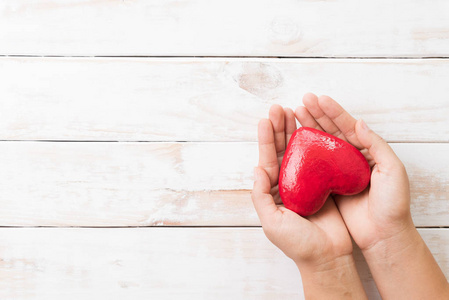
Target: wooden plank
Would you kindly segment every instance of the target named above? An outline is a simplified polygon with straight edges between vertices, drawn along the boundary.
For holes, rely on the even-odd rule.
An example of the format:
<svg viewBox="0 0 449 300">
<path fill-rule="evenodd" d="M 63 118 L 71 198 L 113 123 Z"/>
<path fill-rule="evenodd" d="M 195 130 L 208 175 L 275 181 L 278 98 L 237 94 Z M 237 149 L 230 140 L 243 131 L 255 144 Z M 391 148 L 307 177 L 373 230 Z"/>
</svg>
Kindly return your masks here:
<svg viewBox="0 0 449 300">
<path fill-rule="evenodd" d="M 113 143 L 1 142 L 0 150 L 0 226 L 165 226 L 170 225 L 189 226 L 258 226 L 259 222 L 250 199 L 253 171 L 258 159 L 256 143 Z M 449 226 L 449 156 L 449 144 L 430 143 L 426 144 L 393 144 L 394 148 L 407 167 L 410 177 L 412 193 L 412 211 L 416 226 Z"/>
<path fill-rule="evenodd" d="M 353 56 L 432 56 L 436 57 L 447 56 L 449 52 L 449 20 L 447 16 L 449 5 L 446 0 L 434 0 L 431 5 L 425 0 L 399 0 L 394 2 L 383 0 L 367 3 L 361 3 L 355 0 L 328 1 L 284 1 L 281 6 L 276 0 L 229 1 L 213 2 L 205 0 L 173 1 L 105 1 L 71 0 L 62 2 L 55 0 L 40 2 L 29 0 L 6 0 L 0 2 L 0 54 L 41 55 L 90 55 L 202 56 L 206 55 L 219 56 L 326 56 L 330 57 Z"/>
<path fill-rule="evenodd" d="M 252 169 L 257 159 L 254 145 L 249 146 L 236 143 L 94 143 L 1 142 L 0 147 L 0 182 L 4 180 L 0 186 L 0 225 L 51 226 L 123 226 L 174 225 L 251 225 L 257 223 L 257 218 L 250 205 L 248 188 L 252 185 Z"/>
<path fill-rule="evenodd" d="M 331 95 L 341 102 L 354 116 L 363 118 L 388 141 L 449 141 L 449 86 L 446 81 L 449 76 L 449 60 L 359 60 L 281 59 L 136 59 L 84 58 L 0 58 L 0 140 L 85 140 L 158 141 L 256 141 L 257 120 L 267 116 L 268 109 L 274 103 L 292 107 L 300 106 L 302 96 L 309 91 Z"/>
<path fill-rule="evenodd" d="M 131 228 L 126 229 L 26 228 L 2 228 L 0 232 L 0 298 L 5 299 L 96 299 L 100 298 L 117 299 L 147 299 L 151 297 L 162 299 L 182 298 L 187 299 L 303 299 L 301 279 L 294 263 L 266 239 L 260 228 Z M 449 229 L 421 229 L 420 232 L 445 274 L 449 276 Z M 380 299 L 370 273 L 359 250 L 355 250 L 355 256 L 361 278 L 370 299 Z"/>
</svg>

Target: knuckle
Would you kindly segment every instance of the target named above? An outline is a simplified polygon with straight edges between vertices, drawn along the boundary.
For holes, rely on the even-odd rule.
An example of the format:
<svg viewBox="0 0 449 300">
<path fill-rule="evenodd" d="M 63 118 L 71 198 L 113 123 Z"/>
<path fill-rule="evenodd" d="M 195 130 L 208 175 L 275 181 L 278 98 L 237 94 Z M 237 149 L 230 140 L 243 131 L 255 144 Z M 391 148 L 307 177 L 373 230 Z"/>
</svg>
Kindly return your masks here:
<svg viewBox="0 0 449 300">
<path fill-rule="evenodd" d="M 380 145 L 385 143 L 386 145 L 386 141 L 380 136 L 376 134 L 374 134 L 373 143 L 374 144 Z"/>
<path fill-rule="evenodd" d="M 356 135 L 355 127 L 352 128 L 343 133 L 344 135 L 350 137 Z"/>
</svg>

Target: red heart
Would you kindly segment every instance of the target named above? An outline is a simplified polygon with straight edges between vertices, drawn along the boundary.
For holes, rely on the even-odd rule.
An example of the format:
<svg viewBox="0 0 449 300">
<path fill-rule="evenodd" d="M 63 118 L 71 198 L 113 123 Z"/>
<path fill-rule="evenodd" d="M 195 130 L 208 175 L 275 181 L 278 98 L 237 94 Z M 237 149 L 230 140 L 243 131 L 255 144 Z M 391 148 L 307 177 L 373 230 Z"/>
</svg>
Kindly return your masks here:
<svg viewBox="0 0 449 300">
<path fill-rule="evenodd" d="M 350 144 L 338 138 L 324 132 L 312 128 L 302 127 L 293 133 L 284 155 L 279 176 L 279 192 L 285 207 L 303 216 L 311 215 L 317 212 L 324 204 L 331 193 L 345 195 L 357 194 L 364 190 L 370 181 L 370 168 L 366 160 L 359 150 Z"/>
</svg>

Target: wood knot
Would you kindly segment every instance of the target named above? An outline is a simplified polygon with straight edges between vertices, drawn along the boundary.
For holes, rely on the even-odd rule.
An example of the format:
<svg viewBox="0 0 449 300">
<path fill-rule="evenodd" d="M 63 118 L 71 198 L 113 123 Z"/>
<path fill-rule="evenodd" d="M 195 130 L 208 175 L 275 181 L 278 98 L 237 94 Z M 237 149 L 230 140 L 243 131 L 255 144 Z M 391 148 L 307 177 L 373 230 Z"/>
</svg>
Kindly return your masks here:
<svg viewBox="0 0 449 300">
<path fill-rule="evenodd" d="M 239 87 L 263 99 L 268 99 L 272 97 L 273 91 L 282 84 L 283 80 L 281 72 L 278 69 L 271 65 L 263 63 L 243 63 L 241 70 L 234 78 L 238 83 Z"/>
<path fill-rule="evenodd" d="M 296 21 L 290 19 L 286 17 L 277 17 L 271 21 L 271 39 L 274 43 L 288 46 L 296 43 L 301 40 L 301 31 Z"/>
</svg>

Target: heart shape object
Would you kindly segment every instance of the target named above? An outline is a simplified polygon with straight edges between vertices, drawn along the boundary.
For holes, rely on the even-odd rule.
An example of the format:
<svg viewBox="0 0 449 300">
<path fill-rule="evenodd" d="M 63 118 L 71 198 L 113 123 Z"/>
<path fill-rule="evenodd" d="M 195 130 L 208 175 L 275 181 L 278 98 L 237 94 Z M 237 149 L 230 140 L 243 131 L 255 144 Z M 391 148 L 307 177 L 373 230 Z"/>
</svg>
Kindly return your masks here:
<svg viewBox="0 0 449 300">
<path fill-rule="evenodd" d="M 309 127 L 301 127 L 295 131 L 291 137 L 284 155 L 279 176 L 279 192 L 285 207 L 303 216 L 311 215 L 317 212 L 324 204 L 331 193 L 345 195 L 352 195 L 362 192 L 368 185 L 370 178 L 370 166 L 359 150 L 347 142 L 327 133 Z"/>
</svg>

